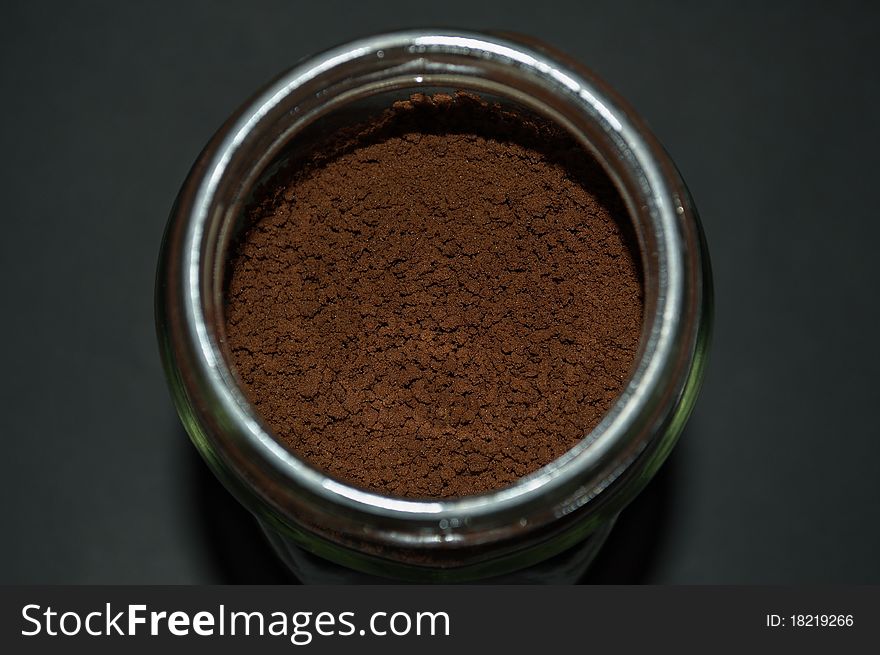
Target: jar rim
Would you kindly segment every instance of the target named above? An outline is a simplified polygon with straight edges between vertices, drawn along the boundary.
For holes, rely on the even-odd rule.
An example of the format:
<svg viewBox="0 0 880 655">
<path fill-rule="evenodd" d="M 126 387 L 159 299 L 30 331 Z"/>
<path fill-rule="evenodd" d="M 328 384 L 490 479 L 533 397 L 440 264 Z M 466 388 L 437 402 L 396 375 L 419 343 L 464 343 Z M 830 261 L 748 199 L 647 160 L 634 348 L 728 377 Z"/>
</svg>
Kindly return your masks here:
<svg viewBox="0 0 880 655">
<path fill-rule="evenodd" d="M 288 521 L 322 528 L 326 535 L 357 534 L 369 541 L 403 547 L 480 545 L 532 531 L 579 510 L 620 477 L 648 449 L 668 451 L 677 434 L 663 444 L 653 443 L 689 410 L 693 399 L 682 402 L 690 383 L 701 372 L 700 334 L 706 324 L 707 267 L 698 218 L 682 180 L 663 149 L 626 103 L 585 68 L 540 45 L 513 37 L 449 30 L 408 30 L 363 38 L 329 50 L 296 65 L 261 91 L 221 128 L 196 163 L 180 193 L 166 231 L 157 282 L 157 323 L 166 367 L 183 421 L 208 462 L 256 492 L 257 500 Z M 591 149 L 615 181 L 640 235 L 640 249 L 652 258 L 644 267 L 646 294 L 650 296 L 637 364 L 627 386 L 597 426 L 566 454 L 505 488 L 473 496 L 438 500 L 389 497 L 330 478 L 279 444 L 244 397 L 222 349 L 222 331 L 216 330 L 217 314 L 223 315 L 216 284 L 223 263 L 217 247 L 228 237 L 236 198 L 274 153 L 319 112 L 349 99 L 405 81 L 412 85 L 461 82 L 462 87 L 503 91 L 562 124 Z M 279 121 L 288 123 L 284 133 L 278 132 Z M 503 78 L 492 82 L 486 70 Z"/>
</svg>

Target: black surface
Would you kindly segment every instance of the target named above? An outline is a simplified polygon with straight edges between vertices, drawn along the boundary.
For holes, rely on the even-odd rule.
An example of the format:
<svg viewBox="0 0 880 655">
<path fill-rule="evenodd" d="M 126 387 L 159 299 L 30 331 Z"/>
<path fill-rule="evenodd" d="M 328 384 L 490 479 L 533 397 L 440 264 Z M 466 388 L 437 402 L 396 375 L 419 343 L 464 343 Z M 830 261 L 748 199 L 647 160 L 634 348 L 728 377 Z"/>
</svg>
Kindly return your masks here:
<svg viewBox="0 0 880 655">
<path fill-rule="evenodd" d="M 629 99 L 653 127 L 683 172 L 702 214 L 713 257 L 717 298 L 715 341 L 704 391 L 683 441 L 658 479 L 624 516 L 588 580 L 606 582 L 707 583 L 880 582 L 880 431 L 877 426 L 878 313 L 876 275 L 880 33 L 873 3 L 717 3 L 333 2 L 310 3 L 56 3 L 6 3 L 0 23 L 3 221 L 2 254 L 3 450 L 0 486 L 3 500 L 0 582 L 151 583 L 271 582 L 284 576 L 249 517 L 213 480 L 184 436 L 167 394 L 155 343 L 152 308 L 154 265 L 166 217 L 184 175 L 205 142 L 231 111 L 260 85 L 301 57 L 357 35 L 398 27 L 437 24 L 528 32 L 569 52 L 598 72 Z"/>
</svg>

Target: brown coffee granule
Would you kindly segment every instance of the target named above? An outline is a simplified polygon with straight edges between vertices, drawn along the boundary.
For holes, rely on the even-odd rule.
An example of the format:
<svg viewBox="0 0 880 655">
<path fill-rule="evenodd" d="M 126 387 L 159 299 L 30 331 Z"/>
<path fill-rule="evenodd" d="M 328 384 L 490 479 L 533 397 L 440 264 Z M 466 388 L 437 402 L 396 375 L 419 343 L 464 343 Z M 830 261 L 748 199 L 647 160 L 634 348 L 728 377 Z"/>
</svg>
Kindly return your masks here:
<svg viewBox="0 0 880 655">
<path fill-rule="evenodd" d="M 553 461 L 586 436 L 611 406 L 627 380 L 639 342 L 643 304 L 637 251 L 623 204 L 601 167 L 565 133 L 530 115 L 504 109 L 470 94 L 414 96 L 367 123 L 341 132 L 267 182 L 248 211 L 248 225 L 230 264 L 226 314 L 227 344 L 247 396 L 279 440 L 300 457 L 342 481 L 390 495 L 408 497 L 456 497 L 499 489 Z"/>
</svg>

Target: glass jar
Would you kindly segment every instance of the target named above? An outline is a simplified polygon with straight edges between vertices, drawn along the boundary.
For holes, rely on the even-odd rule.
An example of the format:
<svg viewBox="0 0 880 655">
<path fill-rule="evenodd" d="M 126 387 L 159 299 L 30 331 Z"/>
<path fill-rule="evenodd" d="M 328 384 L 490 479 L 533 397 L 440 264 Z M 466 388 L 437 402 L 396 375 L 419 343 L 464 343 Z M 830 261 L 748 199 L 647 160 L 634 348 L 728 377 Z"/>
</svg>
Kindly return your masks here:
<svg viewBox="0 0 880 655">
<path fill-rule="evenodd" d="M 680 434 L 697 396 L 707 347 L 711 313 L 711 273 L 699 220 L 684 183 L 664 150 L 631 109 L 588 70 L 533 40 L 520 37 L 451 31 L 411 30 L 363 38 L 312 57 L 280 76 L 231 117 L 207 145 L 180 191 L 166 231 L 158 271 L 156 299 L 157 327 L 166 372 L 179 414 L 197 449 L 224 484 L 258 519 L 278 553 L 304 581 L 403 580 L 449 582 L 478 580 L 572 582 L 584 571 L 622 509 L 656 472 Z M 281 152 L 318 126 L 343 123 L 371 102 L 427 89 L 470 90 L 537 113 L 565 128 L 597 158 L 616 185 L 629 210 L 641 252 L 645 305 L 641 344 L 630 381 L 610 411 L 590 434 L 563 456 L 507 488 L 477 496 L 440 500 L 415 500 L 387 497 L 331 479 L 280 445 L 245 398 L 225 351 L 223 289 L 230 244 L 243 225 L 242 210 L 256 184 L 274 168 Z"/>
</svg>

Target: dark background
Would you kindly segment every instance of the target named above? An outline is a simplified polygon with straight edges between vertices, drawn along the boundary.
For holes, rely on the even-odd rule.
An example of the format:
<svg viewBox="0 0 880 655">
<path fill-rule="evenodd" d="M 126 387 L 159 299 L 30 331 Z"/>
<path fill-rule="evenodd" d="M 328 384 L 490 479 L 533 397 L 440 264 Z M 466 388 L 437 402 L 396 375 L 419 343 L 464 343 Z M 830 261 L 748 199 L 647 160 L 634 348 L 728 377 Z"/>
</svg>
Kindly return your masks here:
<svg viewBox="0 0 880 655">
<path fill-rule="evenodd" d="M 166 390 L 153 328 L 153 274 L 163 227 L 176 192 L 201 147 L 232 110 L 268 79 L 311 52 L 365 33 L 409 26 L 435 25 L 520 31 L 545 39 L 589 65 L 626 96 L 651 125 L 683 172 L 703 217 L 714 265 L 717 302 L 713 351 L 702 397 L 682 441 L 660 476 L 624 515 L 588 581 L 634 583 L 880 583 L 880 430 L 876 419 L 878 351 L 877 257 L 880 22 L 876 3 L 542 2 L 319 2 L 163 3 L 5 3 L 0 21 L 0 183 L 2 187 L 2 415 L 0 583 L 200 583 L 284 581 L 284 575 L 247 514 L 216 483 L 184 436 Z"/>
</svg>

